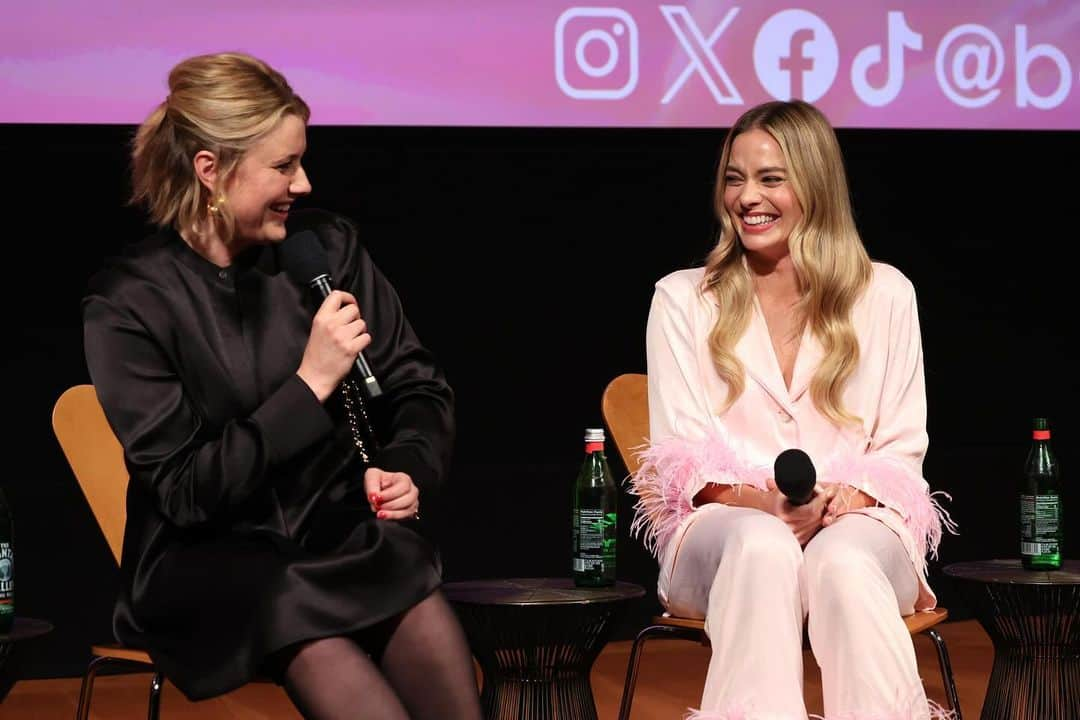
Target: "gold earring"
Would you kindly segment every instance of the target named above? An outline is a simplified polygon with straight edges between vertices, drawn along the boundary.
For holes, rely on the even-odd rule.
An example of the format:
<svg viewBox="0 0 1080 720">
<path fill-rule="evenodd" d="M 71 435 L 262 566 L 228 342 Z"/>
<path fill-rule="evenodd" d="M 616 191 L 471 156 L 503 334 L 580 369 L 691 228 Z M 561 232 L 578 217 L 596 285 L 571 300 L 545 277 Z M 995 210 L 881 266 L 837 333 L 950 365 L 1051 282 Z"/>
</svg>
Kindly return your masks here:
<svg viewBox="0 0 1080 720">
<path fill-rule="evenodd" d="M 225 197 L 220 195 L 217 200 L 208 202 L 207 207 L 208 211 L 212 214 L 217 214 L 225 203 Z"/>
</svg>

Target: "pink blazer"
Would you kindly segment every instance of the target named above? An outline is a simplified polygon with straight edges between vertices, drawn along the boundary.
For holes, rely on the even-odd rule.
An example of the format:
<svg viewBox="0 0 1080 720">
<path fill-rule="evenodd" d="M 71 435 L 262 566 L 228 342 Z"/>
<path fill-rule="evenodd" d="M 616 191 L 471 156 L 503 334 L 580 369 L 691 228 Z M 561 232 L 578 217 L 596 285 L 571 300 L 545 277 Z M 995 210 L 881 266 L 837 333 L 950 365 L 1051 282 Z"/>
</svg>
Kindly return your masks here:
<svg viewBox="0 0 1080 720">
<path fill-rule="evenodd" d="M 785 385 L 762 312 L 756 301 L 748 328 L 734 350 L 746 369 L 745 390 L 728 410 L 722 411 L 727 387 L 715 371 L 706 343 L 717 311 L 712 296 L 701 293 L 704 268 L 674 272 L 657 282 L 648 321 L 647 346 L 651 438 L 642 451 L 643 466 L 631 480 L 631 491 L 639 497 L 632 529 L 658 557 L 670 543 L 676 546 L 695 508 L 692 499 L 707 483 L 748 484 L 764 489 L 777 454 L 794 446 L 810 454 L 820 483 L 842 483 L 857 487 L 884 506 L 857 511 L 882 521 L 900 537 L 923 584 L 917 609 L 931 609 L 937 602 L 925 579 L 927 553 L 935 554 L 944 527 L 955 529 L 922 477 L 922 463 L 928 444 L 922 350 L 914 287 L 904 275 L 889 265 L 874 262 L 872 282 L 854 307 L 852 318 L 860 349 L 859 364 L 844 389 L 844 409 L 862 419 L 861 425 L 836 426 L 816 410 L 808 386 L 824 352 L 816 339 L 805 330 L 798 350 L 790 391 Z"/>
</svg>

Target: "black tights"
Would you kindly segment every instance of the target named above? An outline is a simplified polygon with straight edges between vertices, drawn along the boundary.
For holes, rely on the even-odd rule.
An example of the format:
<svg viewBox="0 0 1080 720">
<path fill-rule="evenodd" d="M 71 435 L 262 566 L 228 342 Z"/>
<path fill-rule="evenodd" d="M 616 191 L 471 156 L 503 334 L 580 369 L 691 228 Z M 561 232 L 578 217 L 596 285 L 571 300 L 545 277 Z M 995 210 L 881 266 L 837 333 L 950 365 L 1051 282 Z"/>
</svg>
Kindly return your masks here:
<svg viewBox="0 0 1080 720">
<path fill-rule="evenodd" d="M 472 657 L 455 615 L 441 592 L 437 591 L 380 629 L 386 632 L 385 645 L 374 659 L 351 637 L 334 637 L 317 640 L 300 646 L 284 668 L 284 688 L 303 717 L 311 720 L 482 720 Z"/>
</svg>

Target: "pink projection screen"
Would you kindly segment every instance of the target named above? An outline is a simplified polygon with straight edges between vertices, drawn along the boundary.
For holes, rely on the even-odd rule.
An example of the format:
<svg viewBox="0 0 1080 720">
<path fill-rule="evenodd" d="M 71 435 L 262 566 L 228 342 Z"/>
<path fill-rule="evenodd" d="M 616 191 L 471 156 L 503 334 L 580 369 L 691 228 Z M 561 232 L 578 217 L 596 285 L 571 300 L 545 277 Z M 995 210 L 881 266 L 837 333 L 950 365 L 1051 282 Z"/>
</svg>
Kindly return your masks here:
<svg viewBox="0 0 1080 720">
<path fill-rule="evenodd" d="M 0 30 L 0 123 L 138 123 L 165 96 L 167 70 L 186 55 L 240 49 L 261 57 L 282 71 L 313 109 L 313 125 L 580 127 L 727 127 L 746 107 L 772 99 L 802 98 L 815 103 L 840 127 L 926 128 L 1080 129 L 1080 3 L 1075 0 L 818 0 L 801 3 L 779 0 L 705 1 L 671 4 L 627 0 L 616 4 L 574 4 L 573 0 L 314 0 L 192 0 L 158 3 L 131 0 L 26 0 L 7 4 Z"/>
</svg>

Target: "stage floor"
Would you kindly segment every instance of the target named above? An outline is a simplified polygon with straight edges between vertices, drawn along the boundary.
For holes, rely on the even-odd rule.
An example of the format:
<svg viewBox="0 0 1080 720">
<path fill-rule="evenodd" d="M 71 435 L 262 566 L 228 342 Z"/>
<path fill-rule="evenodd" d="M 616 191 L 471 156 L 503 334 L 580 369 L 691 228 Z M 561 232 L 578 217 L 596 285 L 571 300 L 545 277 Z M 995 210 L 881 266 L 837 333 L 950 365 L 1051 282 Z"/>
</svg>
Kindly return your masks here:
<svg viewBox="0 0 1080 720">
<path fill-rule="evenodd" d="M 687 708 L 697 704 L 708 660 L 708 649 L 686 641 L 654 640 L 646 646 L 633 707 L 632 720 L 677 720 Z M 300 720 L 280 688 L 273 685 L 253 684 L 222 697 L 198 703 L 187 702 L 170 684 L 165 686 L 162 702 L 162 720 Z M 979 718 L 992 662 L 992 648 L 988 637 L 974 619 L 938 625 L 948 645 L 965 719 Z M 0 720 L 72 720 L 76 709 L 80 678 L 21 681 L 17 683 L 4 703 L 0 703 Z M 145 717 L 149 674 L 100 677 L 96 684 L 91 720 Z M 629 640 L 610 643 L 598 658 L 591 676 L 600 720 L 614 720 L 617 714 L 630 646 Z M 916 636 L 915 643 L 921 672 L 929 697 L 943 703 L 944 694 L 933 644 L 924 636 Z M 806 653 L 806 695 L 809 712 L 821 713 L 820 675 L 811 655 Z"/>
</svg>

